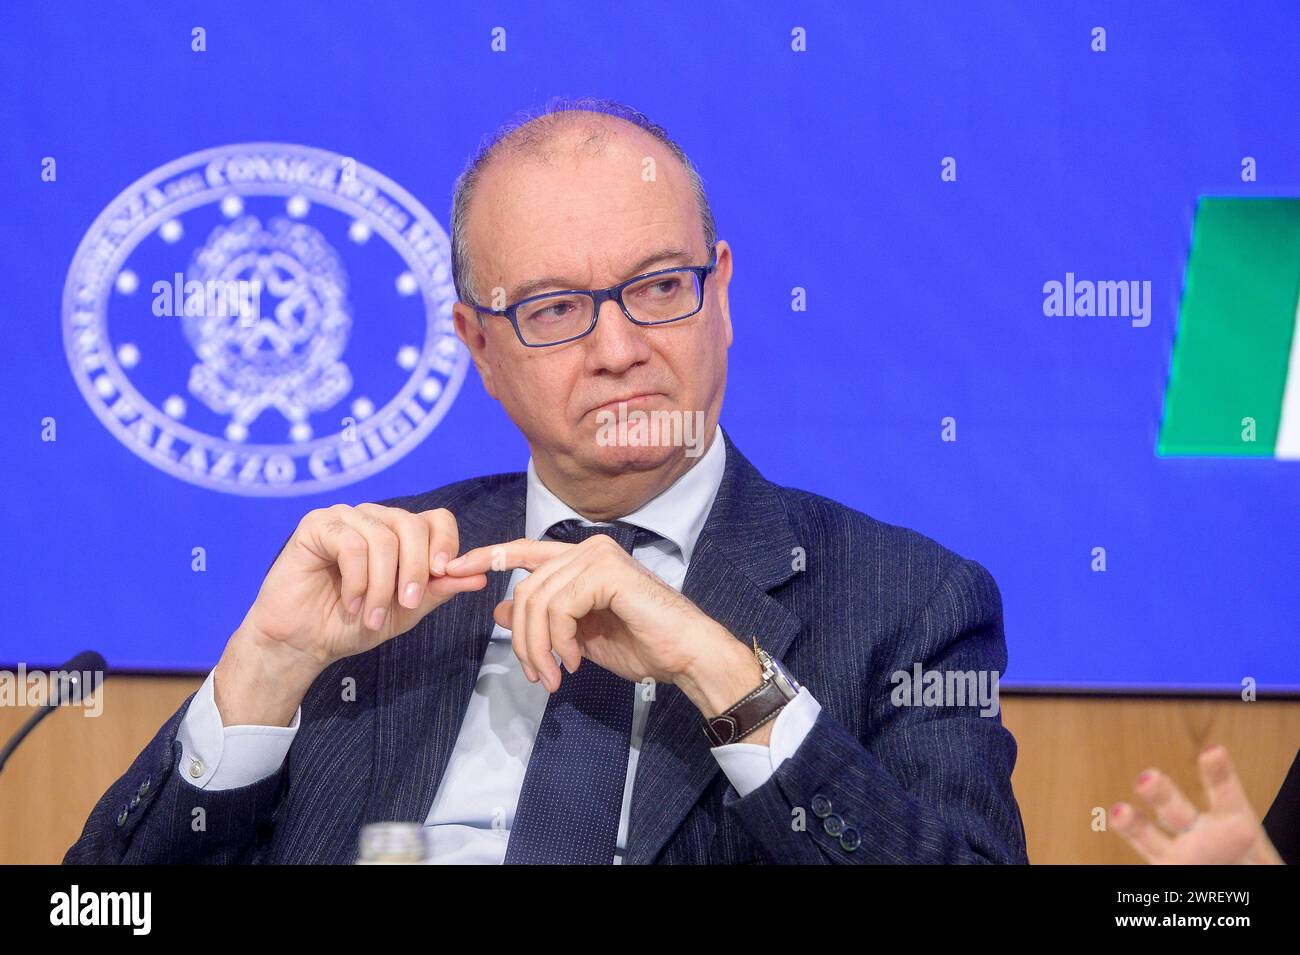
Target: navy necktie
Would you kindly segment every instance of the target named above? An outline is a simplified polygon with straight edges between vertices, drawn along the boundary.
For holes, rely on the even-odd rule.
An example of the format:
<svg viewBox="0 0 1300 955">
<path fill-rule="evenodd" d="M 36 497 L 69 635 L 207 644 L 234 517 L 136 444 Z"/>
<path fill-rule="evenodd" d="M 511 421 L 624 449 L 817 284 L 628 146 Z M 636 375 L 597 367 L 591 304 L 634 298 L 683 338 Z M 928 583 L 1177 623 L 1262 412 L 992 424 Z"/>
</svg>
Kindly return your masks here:
<svg viewBox="0 0 1300 955">
<path fill-rule="evenodd" d="M 627 772 L 635 684 L 585 658 L 575 674 L 562 670 L 560 687 L 550 695 L 528 764 L 507 846 L 505 864 L 611 864 L 614 858 Z M 586 526 L 573 519 L 554 524 L 547 536 L 560 542 L 575 543 L 597 534 L 608 534 L 628 552 L 657 536 L 651 532 L 623 523 Z"/>
</svg>

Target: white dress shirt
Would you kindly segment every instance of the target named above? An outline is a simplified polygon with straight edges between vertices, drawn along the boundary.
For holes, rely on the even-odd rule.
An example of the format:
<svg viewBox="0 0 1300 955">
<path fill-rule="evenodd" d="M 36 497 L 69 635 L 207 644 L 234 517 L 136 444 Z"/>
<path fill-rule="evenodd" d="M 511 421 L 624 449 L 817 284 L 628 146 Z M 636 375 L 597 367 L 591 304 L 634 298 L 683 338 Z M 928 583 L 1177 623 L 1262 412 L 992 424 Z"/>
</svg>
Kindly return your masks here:
<svg viewBox="0 0 1300 955">
<path fill-rule="evenodd" d="M 430 852 L 428 861 L 436 863 L 502 863 L 534 741 L 550 695 L 542 684 L 528 682 L 512 650 L 510 632 L 495 624 L 451 757 L 424 824 Z M 246 786 L 278 770 L 302 721 L 300 707 L 289 727 L 223 726 L 215 702 L 211 672 L 190 705 L 177 734 L 184 750 L 178 771 L 190 784 L 211 790 Z M 707 452 L 670 487 L 622 520 L 652 531 L 661 538 L 634 550 L 633 557 L 680 592 L 693 550 L 719 488 L 725 465 L 725 443 L 718 428 Z M 761 786 L 805 738 L 821 708 L 805 688 L 774 720 L 770 746 L 736 742 L 710 750 L 741 797 Z M 556 522 L 573 518 L 591 525 L 540 482 L 531 457 L 527 469 L 525 536 L 536 541 Z M 620 862 L 625 849 L 636 767 L 655 688 L 649 684 L 635 684 L 629 759 L 614 863 Z M 509 597 L 528 571 L 515 568 L 506 592 Z"/>
</svg>

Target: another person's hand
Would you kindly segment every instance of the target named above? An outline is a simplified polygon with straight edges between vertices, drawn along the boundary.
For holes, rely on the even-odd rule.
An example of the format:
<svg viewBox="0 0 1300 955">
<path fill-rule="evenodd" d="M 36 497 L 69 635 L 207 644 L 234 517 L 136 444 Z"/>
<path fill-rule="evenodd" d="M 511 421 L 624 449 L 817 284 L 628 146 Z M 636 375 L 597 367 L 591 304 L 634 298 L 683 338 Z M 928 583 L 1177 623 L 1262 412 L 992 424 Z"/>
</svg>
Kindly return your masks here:
<svg viewBox="0 0 1300 955">
<path fill-rule="evenodd" d="M 1251 806 L 1226 750 L 1220 746 L 1212 746 L 1201 753 L 1198 759 L 1198 770 L 1209 806 L 1203 813 L 1184 795 L 1167 775 L 1155 768 L 1139 775 L 1135 790 L 1150 806 L 1158 826 L 1126 802 L 1117 803 L 1111 811 L 1111 824 L 1136 852 L 1150 864 L 1282 864 L 1282 860 L 1263 829 L 1259 815 Z"/>
</svg>

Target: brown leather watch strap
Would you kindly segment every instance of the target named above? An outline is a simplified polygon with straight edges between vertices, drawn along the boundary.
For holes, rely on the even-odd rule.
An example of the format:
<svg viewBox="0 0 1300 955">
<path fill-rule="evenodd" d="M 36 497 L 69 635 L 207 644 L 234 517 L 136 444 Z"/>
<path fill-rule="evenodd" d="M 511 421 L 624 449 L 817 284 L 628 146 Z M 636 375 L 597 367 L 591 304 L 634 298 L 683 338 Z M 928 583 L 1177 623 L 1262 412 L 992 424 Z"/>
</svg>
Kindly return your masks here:
<svg viewBox="0 0 1300 955">
<path fill-rule="evenodd" d="M 789 701 L 774 679 L 769 679 L 720 715 L 706 720 L 705 733 L 715 747 L 737 742 L 777 716 L 781 710 Z"/>
</svg>

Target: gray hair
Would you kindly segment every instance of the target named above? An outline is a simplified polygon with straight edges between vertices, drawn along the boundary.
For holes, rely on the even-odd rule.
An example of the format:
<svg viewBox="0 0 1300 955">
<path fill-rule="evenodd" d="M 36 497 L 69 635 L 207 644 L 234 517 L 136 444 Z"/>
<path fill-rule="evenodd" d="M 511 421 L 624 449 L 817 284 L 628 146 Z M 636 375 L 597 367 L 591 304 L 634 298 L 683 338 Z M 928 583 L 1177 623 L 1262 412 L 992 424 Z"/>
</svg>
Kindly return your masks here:
<svg viewBox="0 0 1300 955">
<path fill-rule="evenodd" d="M 477 279 L 472 268 L 467 239 L 467 217 L 469 206 L 484 168 L 500 149 L 508 150 L 510 154 L 544 159 L 549 157 L 551 143 L 561 128 L 581 119 L 562 115 L 568 113 L 596 113 L 623 120 L 649 133 L 677 159 L 687 172 L 702 222 L 706 249 L 712 249 L 716 239 L 716 227 L 701 178 L 687 155 L 663 128 L 632 107 L 608 99 L 588 98 L 552 98 L 545 106 L 526 110 L 485 138 L 455 182 L 451 214 L 451 251 L 453 280 L 458 297 L 465 302 L 467 290 L 479 305 Z M 580 145 L 599 147 L 607 133 L 593 128 Z"/>
</svg>

